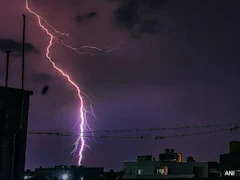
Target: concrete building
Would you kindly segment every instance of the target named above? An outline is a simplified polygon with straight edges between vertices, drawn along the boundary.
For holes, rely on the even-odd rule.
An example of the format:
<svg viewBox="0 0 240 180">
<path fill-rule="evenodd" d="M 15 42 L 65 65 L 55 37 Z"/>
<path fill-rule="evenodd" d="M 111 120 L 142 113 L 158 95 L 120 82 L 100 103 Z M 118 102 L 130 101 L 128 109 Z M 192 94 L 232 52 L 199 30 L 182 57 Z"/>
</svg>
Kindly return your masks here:
<svg viewBox="0 0 240 180">
<path fill-rule="evenodd" d="M 182 162 L 182 154 L 180 153 L 175 153 L 173 149 L 166 149 L 164 153 L 160 153 L 159 158 L 163 157 L 163 159 L 161 159 L 157 160 L 150 155 L 146 156 L 138 156 L 137 160 L 135 161 L 125 161 L 124 164 L 124 172 L 123 179 L 158 179 L 187 178 L 191 178 L 195 177 L 200 178 L 206 178 L 208 177 L 209 169 L 209 163 L 207 162 L 197 162 L 193 161 L 189 162 Z"/>
<path fill-rule="evenodd" d="M 31 179 L 31 176 L 32 177 L 36 179 L 47 180 L 93 180 L 100 180 L 104 178 L 104 168 L 100 167 L 94 167 L 74 166 L 70 166 L 60 165 L 62 166 L 48 167 L 41 167 L 34 169 L 36 170 L 32 172 L 30 178 L 29 176 L 29 172 L 27 171 L 26 170 L 25 175 L 26 179 Z"/>
<path fill-rule="evenodd" d="M 220 165 L 221 177 L 240 177 L 240 142 L 234 141 L 233 141 L 229 143 L 229 153 L 227 154 L 221 154 L 220 157 Z"/>
<path fill-rule="evenodd" d="M 33 92 L 10 88 L 0 86 L 0 134 L 1 132 L 0 141 L 0 180 L 18 180 L 23 179 L 24 175 L 25 159 L 26 144 L 26 140 L 28 120 L 29 96 L 33 94 Z"/>
</svg>

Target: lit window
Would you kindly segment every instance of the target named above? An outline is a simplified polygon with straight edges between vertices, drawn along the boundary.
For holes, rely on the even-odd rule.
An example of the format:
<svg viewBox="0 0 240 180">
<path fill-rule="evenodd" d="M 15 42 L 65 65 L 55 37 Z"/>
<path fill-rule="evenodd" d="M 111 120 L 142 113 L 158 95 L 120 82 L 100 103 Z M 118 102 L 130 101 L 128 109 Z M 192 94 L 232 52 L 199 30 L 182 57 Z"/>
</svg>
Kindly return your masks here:
<svg viewBox="0 0 240 180">
<path fill-rule="evenodd" d="M 157 174 L 164 174 L 164 169 L 157 169 Z"/>
<path fill-rule="evenodd" d="M 138 171 L 138 175 L 142 175 L 143 173 L 143 169 L 139 169 Z"/>
</svg>

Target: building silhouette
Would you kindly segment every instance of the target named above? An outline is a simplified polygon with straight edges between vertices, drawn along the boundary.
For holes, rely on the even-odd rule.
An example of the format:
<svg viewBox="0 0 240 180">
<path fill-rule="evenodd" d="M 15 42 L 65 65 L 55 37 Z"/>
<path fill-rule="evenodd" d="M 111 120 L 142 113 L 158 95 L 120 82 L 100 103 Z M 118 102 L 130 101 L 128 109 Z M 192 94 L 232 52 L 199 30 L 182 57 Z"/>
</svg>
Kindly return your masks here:
<svg viewBox="0 0 240 180">
<path fill-rule="evenodd" d="M 193 160 L 193 158 L 188 158 L 187 162 L 182 162 L 182 153 L 177 153 L 172 149 L 165 149 L 165 152 L 159 154 L 159 160 L 153 159 L 151 155 L 143 156 L 138 156 L 136 161 L 124 161 L 124 172 L 123 179 L 163 179 L 161 178 L 168 179 L 175 179 L 173 178 L 181 179 L 196 178 L 200 178 L 217 177 L 219 173 L 218 170 L 218 162 L 198 162 Z"/>
<path fill-rule="evenodd" d="M 26 140 L 28 121 L 29 98 L 34 92 L 0 86 L 0 134 L 1 132 L 0 141 L 0 180 L 18 180 L 23 179 L 24 175 L 25 162 Z"/>
<path fill-rule="evenodd" d="M 229 142 L 229 153 L 227 154 L 221 154 L 220 157 L 220 164 L 221 176 L 224 177 L 240 177 L 240 142 L 236 141 L 231 141 L 233 142 Z"/>
<path fill-rule="evenodd" d="M 28 170 L 25 172 L 25 176 L 24 176 L 26 180 L 31 180 L 29 179 L 38 180 L 57 180 L 61 179 L 68 180 L 103 180 L 104 178 L 104 168 L 102 167 L 91 167 L 77 166 L 73 166 L 59 165 L 61 166 L 49 167 L 41 167 L 37 168 L 33 171 Z"/>
</svg>

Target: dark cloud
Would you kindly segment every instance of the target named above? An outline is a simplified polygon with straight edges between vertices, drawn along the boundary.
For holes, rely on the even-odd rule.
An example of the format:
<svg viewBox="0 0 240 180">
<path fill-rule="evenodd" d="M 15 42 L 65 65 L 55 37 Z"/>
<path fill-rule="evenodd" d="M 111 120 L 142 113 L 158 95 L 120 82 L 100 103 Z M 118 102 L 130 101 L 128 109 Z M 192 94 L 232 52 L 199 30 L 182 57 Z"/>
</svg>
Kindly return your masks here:
<svg viewBox="0 0 240 180">
<path fill-rule="evenodd" d="M 79 23 L 82 22 L 83 18 L 82 16 L 76 16 L 75 18 L 74 16 L 74 21 Z"/>
<path fill-rule="evenodd" d="M 157 19 L 150 19 L 146 20 L 143 20 L 140 25 L 141 27 L 140 31 L 143 33 L 148 33 L 152 34 L 160 32 L 161 28 L 161 25 Z"/>
<path fill-rule="evenodd" d="M 45 4 L 49 1 L 47 0 L 33 0 L 34 3 Z"/>
<path fill-rule="evenodd" d="M 81 22 L 89 20 L 96 17 L 97 15 L 97 13 L 95 12 L 91 12 L 87 14 L 82 14 L 75 17 L 74 16 L 74 21 L 78 23 L 82 23 Z"/>
<path fill-rule="evenodd" d="M 21 56 L 22 44 L 23 43 L 10 39 L 0 39 L 0 51 L 4 52 L 5 51 L 9 50 L 13 53 L 14 53 L 15 56 Z M 37 52 L 35 47 L 31 44 L 30 43 L 26 43 L 25 46 L 25 52 L 28 53 L 33 52 Z"/>
<path fill-rule="evenodd" d="M 163 8 L 166 3 L 167 5 L 168 1 L 169 0 L 140 0 L 142 1 L 136 0 L 106 0 L 109 2 L 116 2 L 127 3 L 131 2 L 130 3 L 132 2 L 141 3 L 146 6 L 153 8 Z"/>
<path fill-rule="evenodd" d="M 130 1 L 123 6 L 117 9 L 114 13 L 117 23 L 121 26 L 131 29 L 137 24 L 140 22 L 140 18 L 141 18 L 137 11 L 138 9 L 138 2 L 136 1 Z"/>
<path fill-rule="evenodd" d="M 122 1 L 121 6 L 117 9 L 114 12 L 115 21 L 120 27 L 124 27 L 130 31 L 130 35 L 135 38 L 139 38 L 141 33 L 144 33 L 153 34 L 161 32 L 161 27 L 160 22 L 158 19 L 158 13 L 153 13 L 154 9 L 158 11 L 164 8 L 167 1 L 163 0 L 140 0 L 142 1 L 134 0 L 128 0 L 126 1 Z"/>
<path fill-rule="evenodd" d="M 97 14 L 96 12 L 90 12 L 89 14 L 88 12 L 88 17 L 91 18 L 95 17 Z"/>
<path fill-rule="evenodd" d="M 45 83 L 50 81 L 51 80 L 51 76 L 47 74 L 43 73 L 35 73 L 37 74 L 33 74 L 32 77 L 34 82 L 37 83 Z"/>
<path fill-rule="evenodd" d="M 146 6 L 154 9 L 155 8 L 164 8 L 167 3 L 168 0 L 144 0 L 141 2 L 145 4 L 143 5 L 147 5 Z"/>
</svg>

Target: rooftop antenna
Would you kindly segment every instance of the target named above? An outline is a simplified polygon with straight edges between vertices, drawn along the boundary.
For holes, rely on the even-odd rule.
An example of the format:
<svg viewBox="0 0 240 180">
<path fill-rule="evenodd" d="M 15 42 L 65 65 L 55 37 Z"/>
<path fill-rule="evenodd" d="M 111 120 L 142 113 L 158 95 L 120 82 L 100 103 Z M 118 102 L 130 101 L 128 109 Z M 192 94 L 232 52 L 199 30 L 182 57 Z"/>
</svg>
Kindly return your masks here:
<svg viewBox="0 0 240 180">
<path fill-rule="evenodd" d="M 9 66 L 9 55 L 11 51 L 6 51 L 7 58 L 6 61 L 6 73 L 5 86 L 8 87 L 8 80 Z"/>
<path fill-rule="evenodd" d="M 23 15 L 23 28 L 22 43 L 22 86 L 21 88 L 23 91 L 24 87 L 24 73 L 25 59 L 25 25 L 26 15 L 23 14 L 22 17 Z"/>
</svg>

